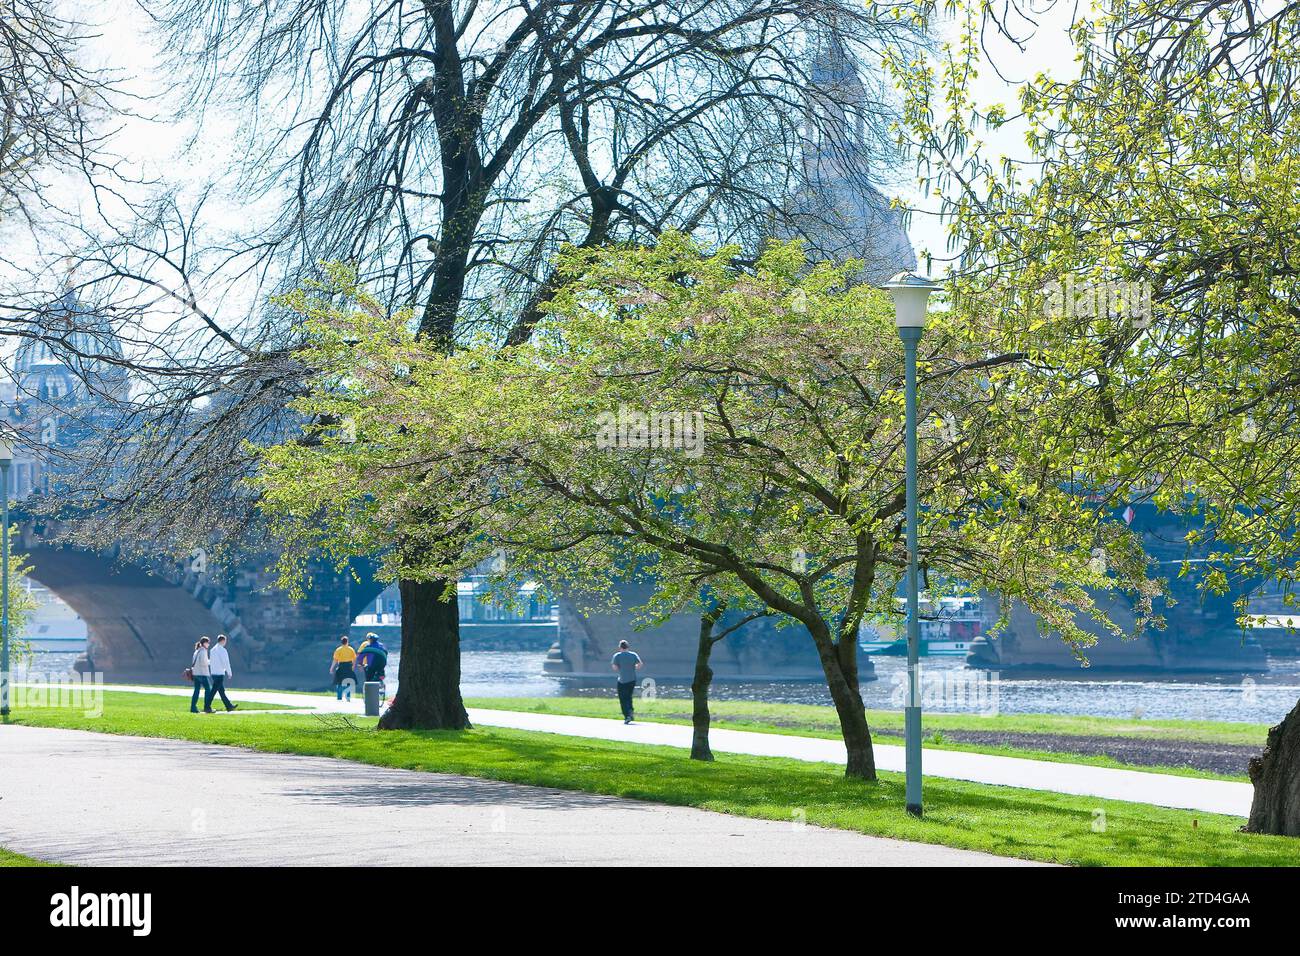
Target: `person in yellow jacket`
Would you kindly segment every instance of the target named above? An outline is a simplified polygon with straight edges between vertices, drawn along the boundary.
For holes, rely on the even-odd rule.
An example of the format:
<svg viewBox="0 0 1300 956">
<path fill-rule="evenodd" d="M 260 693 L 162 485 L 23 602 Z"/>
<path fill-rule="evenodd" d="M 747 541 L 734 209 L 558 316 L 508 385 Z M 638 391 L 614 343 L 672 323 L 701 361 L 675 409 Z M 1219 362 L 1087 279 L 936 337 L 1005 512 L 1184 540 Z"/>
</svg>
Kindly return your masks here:
<svg viewBox="0 0 1300 956">
<path fill-rule="evenodd" d="M 350 702 L 353 689 L 356 685 L 354 665 L 357 655 L 356 651 L 349 645 L 349 640 L 348 636 L 343 636 L 338 647 L 334 651 L 331 667 L 331 671 L 336 692 L 336 699 L 343 700 L 346 694 L 346 699 Z"/>
</svg>

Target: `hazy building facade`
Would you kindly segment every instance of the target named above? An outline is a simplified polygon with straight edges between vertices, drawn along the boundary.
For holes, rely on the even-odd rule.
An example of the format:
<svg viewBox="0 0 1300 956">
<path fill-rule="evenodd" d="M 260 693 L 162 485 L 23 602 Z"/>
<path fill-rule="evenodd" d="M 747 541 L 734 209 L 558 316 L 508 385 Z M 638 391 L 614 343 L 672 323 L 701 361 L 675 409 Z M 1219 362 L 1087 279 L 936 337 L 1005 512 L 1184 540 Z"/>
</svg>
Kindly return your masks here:
<svg viewBox="0 0 1300 956">
<path fill-rule="evenodd" d="M 852 258 L 863 261 L 863 279 L 879 283 L 899 271 L 914 269 L 918 262 L 905 228 L 903 214 L 869 179 L 876 139 L 868 135 L 868 122 L 879 121 L 880 108 L 872 98 L 840 38 L 832 33 L 818 37 L 805 99 L 807 120 L 803 141 L 800 186 L 789 202 L 789 214 L 797 234 L 805 238 L 808 254 L 815 259 L 840 262 Z"/>
</svg>

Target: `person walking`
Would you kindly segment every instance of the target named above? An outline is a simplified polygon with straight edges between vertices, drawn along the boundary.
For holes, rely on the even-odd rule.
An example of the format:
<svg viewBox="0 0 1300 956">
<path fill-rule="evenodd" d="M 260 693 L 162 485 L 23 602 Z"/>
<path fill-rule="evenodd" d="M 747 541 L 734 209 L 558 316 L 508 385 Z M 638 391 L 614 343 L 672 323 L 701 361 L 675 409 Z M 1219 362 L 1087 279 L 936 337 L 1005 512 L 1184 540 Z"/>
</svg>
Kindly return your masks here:
<svg viewBox="0 0 1300 956">
<path fill-rule="evenodd" d="M 355 650 L 349 644 L 349 639 L 346 635 L 341 637 L 339 646 L 334 651 L 331 667 L 331 671 L 336 692 L 336 699 L 343 700 L 345 695 L 347 700 L 351 700 L 352 691 L 356 684 L 356 677 L 354 665 L 357 655 Z"/>
<path fill-rule="evenodd" d="M 612 657 L 611 668 L 617 675 L 618 696 L 625 724 L 630 724 L 634 719 L 633 704 L 633 694 L 637 679 L 637 671 L 642 668 L 643 663 L 637 654 L 630 650 L 629 643 L 625 640 L 620 640 L 619 649 Z"/>
<path fill-rule="evenodd" d="M 191 713 L 198 713 L 197 703 L 201 692 L 205 695 L 204 713 L 211 713 L 210 704 L 210 678 L 209 639 L 206 635 L 196 642 L 190 669 L 194 687 L 191 702 Z"/>
<path fill-rule="evenodd" d="M 236 709 L 237 705 L 230 703 L 225 690 L 225 681 L 233 676 L 227 647 L 228 637 L 219 633 L 215 645 L 211 647 L 209 655 L 210 675 L 210 684 L 205 696 L 205 712 L 211 712 L 211 705 L 215 696 L 219 695 L 228 713 Z"/>
</svg>

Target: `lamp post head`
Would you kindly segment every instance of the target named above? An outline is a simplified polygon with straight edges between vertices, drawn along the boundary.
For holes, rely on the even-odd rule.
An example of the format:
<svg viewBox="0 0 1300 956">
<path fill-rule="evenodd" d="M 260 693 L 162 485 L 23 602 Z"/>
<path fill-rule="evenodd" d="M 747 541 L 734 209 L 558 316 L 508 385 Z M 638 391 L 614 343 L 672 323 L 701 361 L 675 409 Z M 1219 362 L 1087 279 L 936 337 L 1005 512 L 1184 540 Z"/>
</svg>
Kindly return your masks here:
<svg viewBox="0 0 1300 956">
<path fill-rule="evenodd" d="M 927 277 L 914 272 L 906 271 L 895 275 L 880 287 L 890 292 L 894 303 L 896 315 L 896 324 L 898 328 L 924 328 L 927 320 L 926 305 L 930 293 L 940 288 L 940 284 L 934 282 Z"/>
<path fill-rule="evenodd" d="M 7 467 L 12 463 L 13 457 L 13 444 L 11 436 L 2 430 L 0 430 L 0 466 Z"/>
</svg>

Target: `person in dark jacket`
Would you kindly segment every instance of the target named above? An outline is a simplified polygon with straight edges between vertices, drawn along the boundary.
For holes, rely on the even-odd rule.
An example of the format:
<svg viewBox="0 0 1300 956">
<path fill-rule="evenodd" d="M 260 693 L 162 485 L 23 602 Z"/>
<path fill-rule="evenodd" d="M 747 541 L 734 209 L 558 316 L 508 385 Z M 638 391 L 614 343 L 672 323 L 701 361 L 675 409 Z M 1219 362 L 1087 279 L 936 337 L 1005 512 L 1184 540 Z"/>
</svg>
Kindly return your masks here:
<svg viewBox="0 0 1300 956">
<path fill-rule="evenodd" d="M 369 633 L 366 640 L 359 649 L 356 664 L 365 681 L 384 681 L 386 674 L 387 651 L 377 635 L 373 633 Z"/>
</svg>

